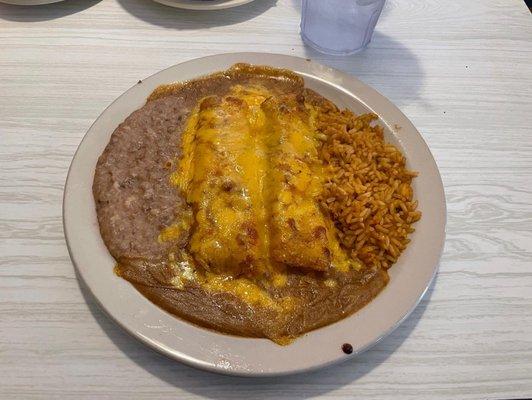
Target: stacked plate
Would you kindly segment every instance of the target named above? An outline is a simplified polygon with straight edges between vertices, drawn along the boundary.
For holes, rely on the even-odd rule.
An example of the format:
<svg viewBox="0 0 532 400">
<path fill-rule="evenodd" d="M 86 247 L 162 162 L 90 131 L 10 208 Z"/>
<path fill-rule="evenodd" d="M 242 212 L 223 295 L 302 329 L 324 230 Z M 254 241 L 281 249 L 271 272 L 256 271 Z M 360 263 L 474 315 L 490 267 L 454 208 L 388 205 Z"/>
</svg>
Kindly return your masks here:
<svg viewBox="0 0 532 400">
<path fill-rule="evenodd" d="M 197 10 L 216 10 L 234 7 L 248 3 L 254 0 L 153 0 L 162 4 L 178 8 Z M 0 0 L 0 3 L 4 3 L 18 5 L 39 5 L 59 2 L 65 0 Z"/>
<path fill-rule="evenodd" d="M 188 9 L 195 10 L 216 10 L 234 7 L 248 3 L 254 0 L 153 0 L 162 4 L 178 8 Z"/>
<path fill-rule="evenodd" d="M 16 5 L 40 5 L 54 3 L 59 2 L 64 0 L 0 0 L 0 3 L 4 3 Z"/>
</svg>

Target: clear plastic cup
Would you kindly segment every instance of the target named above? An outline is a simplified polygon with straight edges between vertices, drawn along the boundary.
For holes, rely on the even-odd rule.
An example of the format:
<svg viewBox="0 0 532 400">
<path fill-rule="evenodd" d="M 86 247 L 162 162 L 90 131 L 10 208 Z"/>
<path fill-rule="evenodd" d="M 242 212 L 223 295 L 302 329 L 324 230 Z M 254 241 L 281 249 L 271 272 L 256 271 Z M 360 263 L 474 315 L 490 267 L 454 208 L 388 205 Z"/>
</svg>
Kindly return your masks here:
<svg viewBox="0 0 532 400">
<path fill-rule="evenodd" d="M 358 52 L 366 47 L 370 41 L 376 24 L 386 0 L 303 0 L 301 26 L 301 35 L 304 42 L 313 48 L 324 53 L 338 55 L 346 55 Z"/>
</svg>

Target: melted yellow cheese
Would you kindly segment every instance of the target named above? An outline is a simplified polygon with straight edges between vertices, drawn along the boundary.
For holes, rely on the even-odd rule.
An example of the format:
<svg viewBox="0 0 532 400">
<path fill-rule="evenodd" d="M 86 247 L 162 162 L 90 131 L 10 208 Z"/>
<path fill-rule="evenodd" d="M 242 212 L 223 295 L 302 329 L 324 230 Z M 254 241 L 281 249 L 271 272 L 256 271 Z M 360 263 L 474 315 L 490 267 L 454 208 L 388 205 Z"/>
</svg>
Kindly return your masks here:
<svg viewBox="0 0 532 400">
<path fill-rule="evenodd" d="M 291 96 L 278 101 L 265 87 L 236 85 L 223 97 L 213 96 L 202 99 L 192 112 L 182 135 L 181 154 L 176 172 L 171 175 L 171 181 L 182 193 L 193 213 L 193 218 L 185 219 L 163 230 L 158 239 L 162 241 L 175 239 L 185 230 L 192 230 L 187 250 L 191 257 L 189 266 L 197 262 L 208 272 L 200 276 L 182 268 L 176 270 L 175 287 L 182 288 L 186 280 L 194 280 L 209 291 L 231 293 L 248 303 L 279 310 L 292 306 L 293 298 L 274 299 L 258 285 L 257 281 L 267 281 L 275 287 L 287 285 L 286 265 L 323 270 L 333 267 L 344 271 L 356 266 L 340 247 L 332 223 L 322 214 L 316 201 L 324 180 L 322 165 L 317 152 L 318 142 L 313 124 L 314 112 Z"/>
<path fill-rule="evenodd" d="M 274 260 L 297 268 L 325 270 L 331 266 L 331 252 L 326 233 L 328 228 L 325 222 L 326 218 L 322 213 L 315 199 L 321 191 L 323 179 L 323 170 L 321 162 L 318 157 L 316 132 L 312 129 L 306 108 L 293 96 L 285 96 L 281 98 L 271 98 L 262 104 L 268 123 L 267 134 L 270 145 L 271 157 L 270 155 L 271 169 L 270 178 L 272 213 L 272 255 Z"/>
<path fill-rule="evenodd" d="M 292 309 L 294 305 L 294 299 L 290 297 L 285 297 L 278 300 L 273 299 L 266 291 L 262 289 L 254 282 L 246 278 L 236 278 L 229 276 L 223 276 L 211 274 L 207 274 L 206 280 L 203 287 L 210 291 L 217 292 L 222 292 L 229 293 L 243 300 L 249 304 L 254 304 L 266 308 L 273 309 L 279 311 L 284 311 Z"/>
<path fill-rule="evenodd" d="M 187 236 L 192 222 L 192 215 L 190 210 L 186 209 L 178 214 L 176 222 L 169 226 L 164 228 L 160 233 L 158 237 L 158 241 L 162 243 L 163 242 L 174 241 Z"/>
</svg>

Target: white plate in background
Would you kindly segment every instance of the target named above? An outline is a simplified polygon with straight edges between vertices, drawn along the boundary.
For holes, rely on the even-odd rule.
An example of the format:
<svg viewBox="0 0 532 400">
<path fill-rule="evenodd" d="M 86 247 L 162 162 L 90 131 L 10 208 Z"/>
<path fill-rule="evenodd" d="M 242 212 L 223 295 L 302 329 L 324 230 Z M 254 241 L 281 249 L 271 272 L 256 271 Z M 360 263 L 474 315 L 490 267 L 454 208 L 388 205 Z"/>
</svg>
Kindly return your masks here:
<svg viewBox="0 0 532 400">
<path fill-rule="evenodd" d="M 230 53 L 201 58 L 179 64 L 150 76 L 127 91 L 110 105 L 93 124 L 83 139 L 72 161 L 65 187 L 63 209 L 64 229 L 71 258 L 81 278 L 100 305 L 116 323 L 145 344 L 168 356 L 192 366 L 226 374 L 251 376 L 280 375 L 311 370 L 348 359 L 367 349 L 395 329 L 414 309 L 428 288 L 436 272 L 445 237 L 446 206 L 442 182 L 435 162 L 424 140 L 409 120 L 391 102 L 371 88 L 350 75 L 298 57 L 263 53 Z M 267 339 L 245 338 L 222 334 L 193 325 L 168 313 L 149 301 L 128 282 L 112 273 L 115 261 L 109 253 L 100 235 L 92 192 L 92 185 L 96 163 L 116 127 L 131 113 L 144 105 L 149 94 L 159 85 L 192 79 L 228 68 L 238 61 L 291 69 L 304 77 L 306 85 L 334 102 L 341 108 L 348 108 L 356 113 L 373 112 L 379 116 L 379 123 L 384 127 L 386 140 L 399 147 L 407 158 L 408 167 L 421 173 L 412 184 L 423 215 L 411 237 L 411 242 L 396 264 L 389 270 L 390 282 L 376 298 L 358 312 L 342 320 L 304 335 L 288 346 L 280 346 Z M 341 347 L 343 343 L 350 343 L 355 351 L 349 356 L 343 353 Z"/>
<path fill-rule="evenodd" d="M 42 5 L 60 2 L 65 0 L 0 0 L 0 3 L 3 3 L 15 5 Z"/>
<path fill-rule="evenodd" d="M 217 10 L 235 7 L 252 2 L 253 0 L 153 0 L 159 3 L 173 7 L 186 9 L 193 10 Z"/>
</svg>

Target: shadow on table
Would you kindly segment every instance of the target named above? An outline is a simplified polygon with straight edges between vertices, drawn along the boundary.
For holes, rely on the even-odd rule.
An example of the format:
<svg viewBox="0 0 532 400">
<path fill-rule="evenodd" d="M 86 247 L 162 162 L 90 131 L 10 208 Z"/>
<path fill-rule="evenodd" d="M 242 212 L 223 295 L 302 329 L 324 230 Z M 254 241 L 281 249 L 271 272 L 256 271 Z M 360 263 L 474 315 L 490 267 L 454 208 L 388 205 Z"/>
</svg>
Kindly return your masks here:
<svg viewBox="0 0 532 400">
<path fill-rule="evenodd" d="M 152 1 L 140 0 L 118 0 L 119 4 L 128 12 L 138 18 L 151 24 L 178 30 L 199 29 L 220 26 L 233 25 L 255 17 L 261 14 L 276 4 L 277 0 L 260 0 L 236 7 L 232 8 L 212 11 L 201 11 L 181 9 L 163 5 Z"/>
<path fill-rule="evenodd" d="M 367 48 L 355 54 L 344 56 L 334 56 L 321 53 L 305 45 L 304 50 L 306 57 L 318 62 L 346 72 L 358 78 L 371 86 L 388 98 L 399 107 L 413 103 L 424 106 L 418 97 L 423 87 L 424 73 L 415 54 L 403 44 L 389 36 L 376 31 Z"/>
<path fill-rule="evenodd" d="M 211 399 L 228 400 L 256 397 L 262 399 L 289 400 L 301 400 L 324 394 L 354 382 L 385 362 L 401 345 L 414 329 L 425 311 L 436 283 L 436 278 L 422 301 L 409 317 L 393 332 L 368 351 L 345 362 L 316 372 L 271 378 L 248 378 L 225 376 L 194 369 L 162 355 L 152 350 L 133 338 L 112 322 L 98 306 L 78 275 L 79 286 L 87 304 L 94 317 L 102 329 L 120 350 L 135 363 L 154 376 L 168 383 L 199 396 Z"/>
<path fill-rule="evenodd" d="M 389 36 L 379 32 L 379 24 L 391 17 L 396 6 L 393 2 L 386 2 L 372 39 L 367 48 L 360 52 L 349 56 L 333 56 L 320 53 L 305 45 L 304 50 L 306 57 L 318 62 L 346 72 L 369 84 L 387 97 L 399 107 L 415 102 L 419 105 L 430 109 L 430 107 L 419 101 L 419 94 L 422 88 L 424 74 L 415 54 L 403 44 Z M 301 13 L 301 0 L 291 0 L 293 7 Z"/>
<path fill-rule="evenodd" d="M 16 5 L 0 4 L 0 19 L 22 22 L 35 22 L 55 19 L 67 16 L 84 10 L 92 6 L 101 1 L 102 0 L 68 0 L 68 1 L 36 6 L 22 6 Z"/>
</svg>

